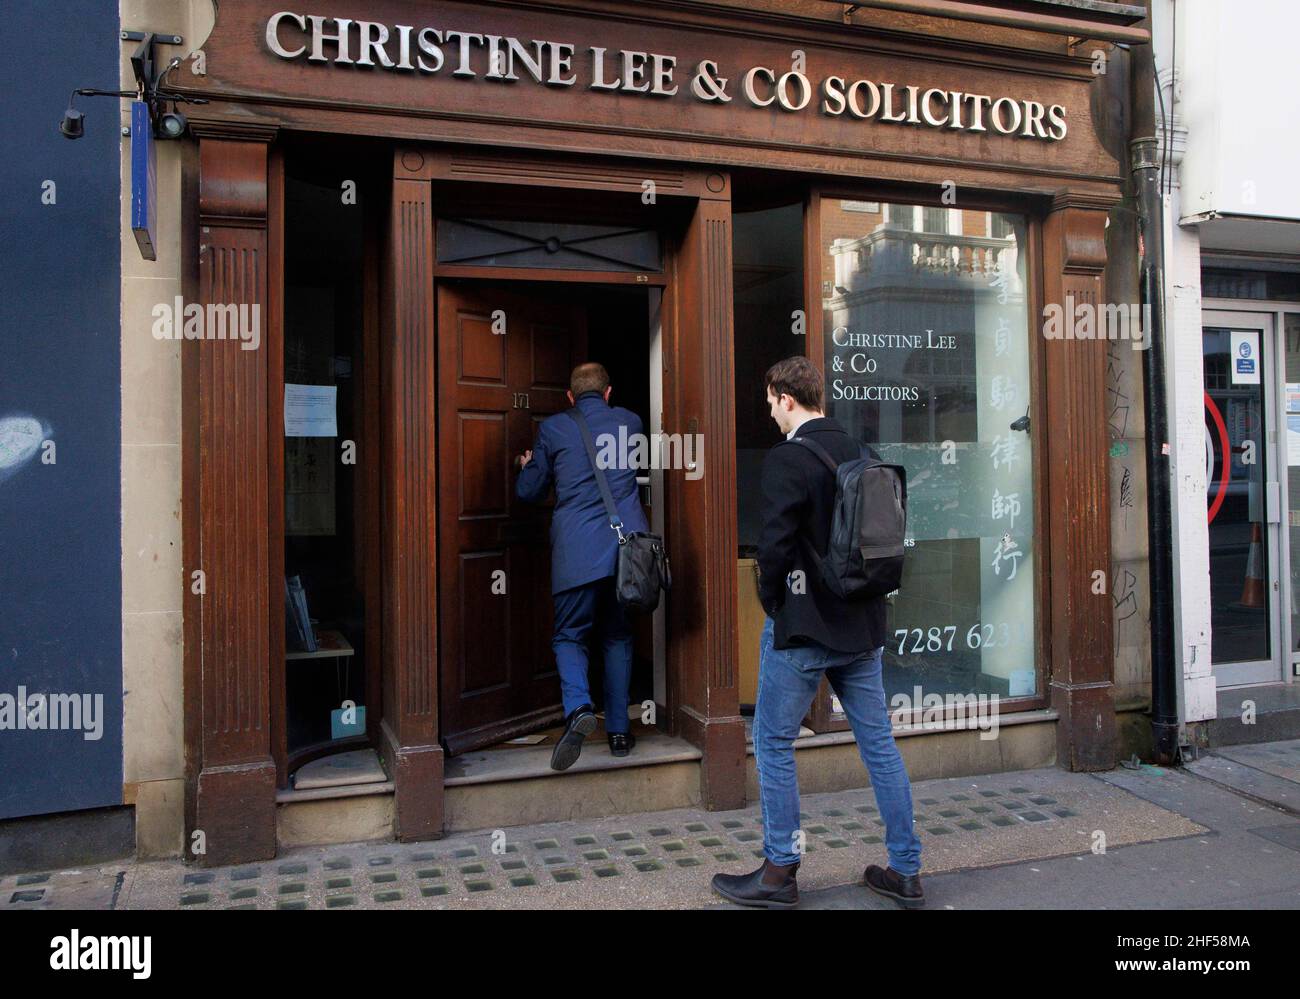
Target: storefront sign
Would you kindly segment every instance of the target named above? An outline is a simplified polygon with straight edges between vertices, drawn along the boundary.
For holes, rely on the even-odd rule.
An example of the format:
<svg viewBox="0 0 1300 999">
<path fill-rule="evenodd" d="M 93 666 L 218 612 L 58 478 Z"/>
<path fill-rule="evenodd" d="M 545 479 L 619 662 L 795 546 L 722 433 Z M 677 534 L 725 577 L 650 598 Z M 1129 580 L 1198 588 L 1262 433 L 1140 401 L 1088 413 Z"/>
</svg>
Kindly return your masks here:
<svg viewBox="0 0 1300 999">
<path fill-rule="evenodd" d="M 830 358 L 830 370 L 833 375 L 830 385 L 831 401 L 848 400 L 875 402 L 916 402 L 920 400 L 919 387 L 914 384 L 857 384 L 852 381 L 854 376 L 875 374 L 880 364 L 873 352 L 896 350 L 909 353 L 919 350 L 952 350 L 956 348 L 956 337 L 948 334 L 937 334 L 931 329 L 916 333 L 854 333 L 840 325 L 829 334 L 836 351 Z"/>
<path fill-rule="evenodd" d="M 685 96 L 708 105 L 738 104 L 793 113 L 814 111 L 828 117 L 976 133 L 993 133 L 1051 142 L 1063 140 L 1067 134 L 1066 107 L 1019 96 L 973 93 L 949 87 L 833 74 L 818 77 L 806 71 L 806 54 L 794 49 L 789 66 L 767 65 L 727 66 L 717 58 L 696 59 L 681 67 L 676 54 L 585 44 L 573 41 L 499 35 L 471 28 L 416 26 L 280 10 L 266 19 L 264 39 L 269 52 L 283 60 L 494 83 L 505 86 L 527 81 L 543 87 L 664 100 Z"/>
</svg>

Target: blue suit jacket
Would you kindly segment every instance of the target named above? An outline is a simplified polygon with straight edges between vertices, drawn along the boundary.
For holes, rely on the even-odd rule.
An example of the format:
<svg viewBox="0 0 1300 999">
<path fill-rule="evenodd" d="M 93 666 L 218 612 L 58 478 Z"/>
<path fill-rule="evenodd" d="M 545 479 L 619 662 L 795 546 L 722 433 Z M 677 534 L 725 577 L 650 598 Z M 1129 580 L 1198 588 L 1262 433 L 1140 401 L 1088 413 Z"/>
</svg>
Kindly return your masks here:
<svg viewBox="0 0 1300 999">
<path fill-rule="evenodd" d="M 552 592 L 556 593 L 615 574 L 618 534 L 611 528 L 577 422 L 567 412 L 552 415 L 542 422 L 530 462 L 520 471 L 516 486 L 517 497 L 527 502 L 543 503 L 553 484 L 557 495 L 550 528 L 552 551 Z M 597 392 L 579 395 L 576 404 L 585 417 L 599 455 L 602 435 L 609 434 L 617 442 L 621 425 L 626 439 L 642 432 L 642 420 L 628 409 L 609 406 Z M 638 469 L 618 467 L 604 469 L 625 532 L 648 530 L 635 479 Z"/>
</svg>

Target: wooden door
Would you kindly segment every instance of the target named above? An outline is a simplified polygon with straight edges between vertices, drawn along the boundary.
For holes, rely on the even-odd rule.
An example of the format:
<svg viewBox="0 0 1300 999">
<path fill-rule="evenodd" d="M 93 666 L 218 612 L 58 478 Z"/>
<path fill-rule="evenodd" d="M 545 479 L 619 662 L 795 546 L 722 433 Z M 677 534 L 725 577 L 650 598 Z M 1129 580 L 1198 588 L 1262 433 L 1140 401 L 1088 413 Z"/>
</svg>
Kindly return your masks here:
<svg viewBox="0 0 1300 999">
<path fill-rule="evenodd" d="M 486 281 L 438 283 L 438 342 L 439 648 L 441 733 L 448 752 L 453 755 L 542 727 L 561 716 L 560 691 L 551 644 L 553 617 L 550 580 L 549 507 L 524 503 L 515 497 L 514 457 L 532 446 L 541 420 L 568 407 L 566 395 L 571 369 L 586 358 L 586 313 L 571 294 L 530 294 L 522 284 Z"/>
</svg>

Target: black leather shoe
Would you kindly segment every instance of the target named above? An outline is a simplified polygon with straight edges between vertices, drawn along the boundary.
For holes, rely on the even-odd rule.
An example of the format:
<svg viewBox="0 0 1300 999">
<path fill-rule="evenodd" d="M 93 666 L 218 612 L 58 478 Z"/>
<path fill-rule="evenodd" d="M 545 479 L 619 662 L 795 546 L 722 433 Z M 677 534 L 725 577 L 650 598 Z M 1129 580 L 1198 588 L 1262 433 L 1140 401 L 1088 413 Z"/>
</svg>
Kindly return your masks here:
<svg viewBox="0 0 1300 999">
<path fill-rule="evenodd" d="M 798 892 L 796 878 L 799 863 L 783 867 L 775 865 L 765 859 L 762 866 L 749 874 L 741 875 L 715 874 L 711 882 L 712 890 L 724 899 L 739 905 L 768 908 L 792 908 L 798 903 Z"/>
<path fill-rule="evenodd" d="M 607 733 L 608 742 L 612 757 L 627 757 L 636 743 L 636 735 L 630 733 Z"/>
<path fill-rule="evenodd" d="M 566 720 L 566 730 L 554 749 L 550 765 L 553 770 L 562 771 L 568 769 L 579 757 L 584 739 L 596 729 L 598 722 L 593 708 L 588 704 L 574 710 Z"/>
<path fill-rule="evenodd" d="M 879 894 L 894 899 L 907 908 L 919 908 L 925 904 L 923 891 L 919 874 L 908 876 L 902 875 L 888 867 L 882 868 L 877 865 L 870 865 L 865 869 L 862 884 Z"/>
</svg>

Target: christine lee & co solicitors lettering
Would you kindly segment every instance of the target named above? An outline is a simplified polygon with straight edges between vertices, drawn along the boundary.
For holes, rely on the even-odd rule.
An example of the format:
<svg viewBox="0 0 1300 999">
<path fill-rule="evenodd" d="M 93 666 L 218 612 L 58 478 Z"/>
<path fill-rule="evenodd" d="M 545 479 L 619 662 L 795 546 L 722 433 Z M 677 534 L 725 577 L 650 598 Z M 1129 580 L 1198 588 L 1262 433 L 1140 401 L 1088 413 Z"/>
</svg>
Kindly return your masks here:
<svg viewBox="0 0 1300 999">
<path fill-rule="evenodd" d="M 413 26 L 281 11 L 267 19 L 265 39 L 268 50 L 281 59 L 376 69 L 511 84 L 527 79 L 551 88 L 573 87 L 585 82 L 587 90 L 669 99 L 680 93 L 676 55 L 594 46 L 580 48 L 576 43 L 512 37 L 457 29 Z M 737 87 L 715 59 L 697 61 L 687 89 L 699 102 L 729 104 L 738 93 L 754 108 L 775 106 L 787 112 L 799 112 L 812 105 L 815 89 L 819 93 L 818 110 L 826 116 L 981 133 L 989 132 L 1057 142 L 1067 135 L 1066 110 L 1061 104 L 1046 105 L 1035 100 L 970 93 L 947 88 L 828 76 L 817 85 L 799 69 L 785 71 L 762 65 L 744 68 Z"/>
</svg>

